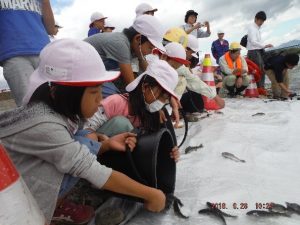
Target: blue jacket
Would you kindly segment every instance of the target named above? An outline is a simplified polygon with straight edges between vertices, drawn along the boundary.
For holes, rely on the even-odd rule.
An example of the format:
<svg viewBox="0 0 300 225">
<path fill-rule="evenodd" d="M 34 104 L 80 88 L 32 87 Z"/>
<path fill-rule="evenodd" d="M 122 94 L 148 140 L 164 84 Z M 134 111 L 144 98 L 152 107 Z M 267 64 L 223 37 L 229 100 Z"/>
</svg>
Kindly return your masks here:
<svg viewBox="0 0 300 225">
<path fill-rule="evenodd" d="M 218 64 L 219 62 L 219 58 L 223 56 L 229 49 L 229 44 L 227 40 L 223 40 L 223 44 L 220 44 L 222 43 L 218 40 L 216 40 L 212 43 L 211 52 L 212 50 L 212 55 L 213 55 L 217 62 Z"/>
<path fill-rule="evenodd" d="M 88 32 L 88 37 L 89 37 L 95 34 L 100 33 L 100 30 L 96 28 L 92 27 L 91 27 Z"/>
</svg>

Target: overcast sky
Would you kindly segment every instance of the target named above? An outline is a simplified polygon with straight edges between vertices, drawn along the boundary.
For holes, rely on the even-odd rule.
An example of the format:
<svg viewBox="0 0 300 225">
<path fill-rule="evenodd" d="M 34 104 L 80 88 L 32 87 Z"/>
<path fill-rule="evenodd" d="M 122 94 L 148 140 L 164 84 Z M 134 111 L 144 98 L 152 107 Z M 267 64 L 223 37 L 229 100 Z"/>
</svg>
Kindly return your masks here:
<svg viewBox="0 0 300 225">
<path fill-rule="evenodd" d="M 198 21 L 203 22 L 207 20 L 211 22 L 211 28 L 212 32 L 211 37 L 207 38 L 199 39 L 200 47 L 203 53 L 210 52 L 211 43 L 218 37 L 216 33 L 218 29 L 224 30 L 226 39 L 230 42 L 235 41 L 240 41 L 241 37 L 246 33 L 247 27 L 253 20 L 257 11 L 264 10 L 267 14 L 267 20 L 262 28 L 262 38 L 266 44 L 270 43 L 275 45 L 295 39 L 300 39 L 300 0 L 208 0 L 154 0 L 150 1 L 134 0 L 127 1 L 123 0 L 51 0 L 51 2 L 55 17 L 64 28 L 60 30 L 58 37 L 60 38 L 67 37 L 80 39 L 84 39 L 87 35 L 90 16 L 95 11 L 102 12 L 116 26 L 118 31 L 131 25 L 135 17 L 135 8 L 139 3 L 146 2 L 158 9 L 155 15 L 161 22 L 165 28 L 175 27 L 184 24 L 184 17 L 187 10 L 192 9 L 198 12 Z M 1 78 L 1 69 L 0 71 L 0 80 Z"/>
<path fill-rule="evenodd" d="M 294 39 L 300 39 L 300 0 L 236 0 L 160 0 L 145 1 L 137 0 L 124 1 L 120 0 L 98 1 L 100 0 L 53 0 L 52 3 L 55 15 L 57 19 L 64 27 L 60 32 L 59 37 L 72 37 L 82 39 L 86 37 L 88 29 L 90 15 L 96 11 L 102 12 L 106 16 L 114 23 L 118 30 L 120 30 L 131 25 L 135 17 L 135 8 L 139 3 L 146 2 L 158 9 L 156 16 L 166 28 L 177 26 L 184 24 L 184 16 L 187 10 L 192 9 L 198 12 L 198 21 L 202 22 L 208 20 L 211 24 L 211 28 L 212 32 L 211 37 L 199 40 L 202 52 L 209 52 L 212 41 L 217 38 L 217 30 L 221 28 L 225 31 L 225 37 L 229 42 L 234 41 L 240 41 L 240 38 L 246 33 L 247 27 L 252 22 L 257 11 L 264 10 L 267 14 L 267 20 L 262 29 L 263 40 L 267 43 L 271 43 L 275 45 Z"/>
</svg>

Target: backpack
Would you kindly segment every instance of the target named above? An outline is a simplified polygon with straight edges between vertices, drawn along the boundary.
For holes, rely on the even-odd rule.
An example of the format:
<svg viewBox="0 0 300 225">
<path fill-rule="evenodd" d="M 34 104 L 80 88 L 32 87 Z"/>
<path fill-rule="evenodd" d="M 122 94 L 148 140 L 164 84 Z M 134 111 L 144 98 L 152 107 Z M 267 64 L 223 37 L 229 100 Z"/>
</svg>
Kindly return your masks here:
<svg viewBox="0 0 300 225">
<path fill-rule="evenodd" d="M 245 35 L 241 38 L 240 45 L 246 48 L 247 46 L 247 37 L 249 36 Z"/>
</svg>

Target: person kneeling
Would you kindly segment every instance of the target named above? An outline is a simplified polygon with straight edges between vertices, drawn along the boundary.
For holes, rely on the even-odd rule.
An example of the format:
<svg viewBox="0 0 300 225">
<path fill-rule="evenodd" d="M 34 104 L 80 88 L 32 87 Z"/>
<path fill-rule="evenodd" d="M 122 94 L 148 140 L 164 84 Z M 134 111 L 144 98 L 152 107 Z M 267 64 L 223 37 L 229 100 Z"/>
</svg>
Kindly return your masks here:
<svg viewBox="0 0 300 225">
<path fill-rule="evenodd" d="M 220 58 L 219 62 L 221 69 L 222 72 L 225 76 L 223 84 L 223 87 L 227 89 L 229 92 L 229 97 L 233 97 L 237 95 L 241 95 L 241 92 L 246 89 L 250 82 L 250 79 L 248 75 L 247 76 L 248 71 L 248 67 L 246 62 L 244 58 L 240 56 L 241 47 L 239 43 L 235 42 L 231 43 L 231 44 L 228 52 Z"/>
</svg>

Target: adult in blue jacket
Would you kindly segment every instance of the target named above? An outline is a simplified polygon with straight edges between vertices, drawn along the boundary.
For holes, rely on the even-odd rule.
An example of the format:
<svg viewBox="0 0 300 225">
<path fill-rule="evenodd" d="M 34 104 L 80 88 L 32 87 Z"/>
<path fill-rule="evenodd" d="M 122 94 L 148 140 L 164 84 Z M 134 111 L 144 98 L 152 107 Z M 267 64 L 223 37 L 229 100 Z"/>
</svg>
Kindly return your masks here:
<svg viewBox="0 0 300 225">
<path fill-rule="evenodd" d="M 218 32 L 218 39 L 213 42 L 211 48 L 212 54 L 216 60 L 216 61 L 219 65 L 219 58 L 223 56 L 229 49 L 229 45 L 228 41 L 224 39 L 224 31 L 220 30 Z"/>
</svg>

